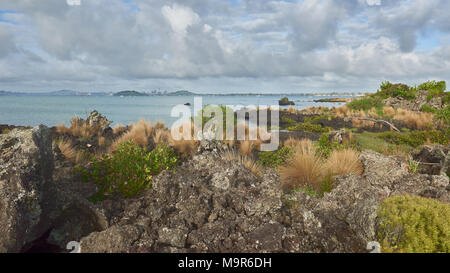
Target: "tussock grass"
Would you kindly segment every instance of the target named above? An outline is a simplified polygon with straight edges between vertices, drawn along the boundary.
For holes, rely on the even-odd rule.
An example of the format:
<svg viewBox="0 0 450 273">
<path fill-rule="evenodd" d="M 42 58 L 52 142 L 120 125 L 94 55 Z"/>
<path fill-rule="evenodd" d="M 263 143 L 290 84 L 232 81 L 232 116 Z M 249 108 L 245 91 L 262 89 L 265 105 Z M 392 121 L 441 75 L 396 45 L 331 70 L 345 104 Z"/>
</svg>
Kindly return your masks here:
<svg viewBox="0 0 450 273">
<path fill-rule="evenodd" d="M 303 187 L 307 187 L 320 192 L 324 190 L 324 186 L 331 191 L 330 182 L 332 186 L 331 178 L 338 175 L 353 174 L 360 175 L 363 169 L 362 164 L 359 159 L 359 152 L 350 148 L 333 150 L 327 158 L 324 153 L 316 149 L 316 147 L 310 140 L 306 139 L 299 140 L 290 138 L 284 142 L 285 146 L 293 149 L 294 153 L 291 159 L 284 165 L 279 168 L 279 173 L 281 178 L 283 190 L 288 191 L 297 189 Z"/>
<path fill-rule="evenodd" d="M 317 153 L 313 150 L 303 152 L 301 151 L 296 151 L 291 159 L 288 164 L 280 167 L 279 170 L 283 190 L 287 191 L 295 189 L 306 185 L 311 187 L 317 190 L 320 190 L 320 186 L 319 184 L 323 179 L 323 162 L 321 156 L 316 154 Z"/>
<path fill-rule="evenodd" d="M 419 112 L 415 112 L 404 109 L 397 109 L 396 113 L 393 118 L 397 120 L 400 120 L 405 122 L 408 128 L 412 129 L 427 130 L 432 130 L 433 128 L 433 121 L 434 115 L 433 113 Z"/>
<path fill-rule="evenodd" d="M 66 159 L 75 164 L 80 164 L 84 162 L 85 162 L 85 156 L 83 152 L 82 151 L 78 151 L 76 150 L 72 141 L 68 139 L 62 139 L 56 142 L 56 143 L 61 153 Z"/>
<path fill-rule="evenodd" d="M 131 141 L 135 144 L 140 146 L 145 147 L 149 144 L 149 138 L 151 137 L 153 130 L 152 124 L 144 120 L 140 120 L 137 124 L 131 124 L 131 129 L 127 132 L 122 135 L 113 142 L 110 148 L 110 152 L 116 151 L 119 145 L 119 144 Z"/>
<path fill-rule="evenodd" d="M 117 124 L 113 129 L 113 133 L 114 135 L 118 135 L 124 133 L 126 130 L 127 132 L 127 127 L 122 125 L 123 124 Z"/>
<path fill-rule="evenodd" d="M 349 174 L 361 175 L 363 171 L 363 167 L 361 162 L 359 159 L 359 153 L 352 149 L 344 149 L 342 150 L 336 150 L 332 151 L 330 155 L 327 159 L 324 166 L 325 176 L 329 175 L 333 176 Z"/>
<path fill-rule="evenodd" d="M 246 168 L 249 170 L 258 177 L 262 177 L 263 175 L 263 167 L 250 156 L 242 155 L 237 152 L 234 150 L 228 149 L 230 150 L 226 150 L 223 152 L 223 156 L 226 160 L 231 161 L 236 161 L 241 164 Z"/>
</svg>

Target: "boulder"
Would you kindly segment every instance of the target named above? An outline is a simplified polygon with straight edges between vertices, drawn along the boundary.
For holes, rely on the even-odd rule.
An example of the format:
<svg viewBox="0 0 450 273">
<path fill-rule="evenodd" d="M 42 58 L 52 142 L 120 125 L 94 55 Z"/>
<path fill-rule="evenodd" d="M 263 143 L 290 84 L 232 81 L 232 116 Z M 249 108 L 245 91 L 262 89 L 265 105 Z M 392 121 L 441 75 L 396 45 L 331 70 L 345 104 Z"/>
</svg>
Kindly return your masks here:
<svg viewBox="0 0 450 273">
<path fill-rule="evenodd" d="M 29 130 L 15 129 L 8 134 L 0 135 L 0 228 L 1 232 L 0 241 L 0 252 L 19 252 L 25 244 L 39 237 L 49 226 L 41 223 L 40 221 L 43 210 L 42 202 L 45 198 L 43 191 L 47 184 L 52 183 L 53 160 L 52 147 L 50 131 L 46 126 L 40 126 Z"/>
<path fill-rule="evenodd" d="M 93 185 L 81 183 L 74 177 L 73 166 L 61 166 L 58 157 L 54 157 L 50 129 L 42 125 L 31 129 L 15 129 L 8 134 L 0 135 L 0 228 L 2 232 L 0 238 L 0 252 L 25 252 L 38 250 L 43 251 L 55 251 L 55 249 L 65 249 L 66 244 L 70 241 L 77 240 L 95 231 L 106 229 L 106 222 L 101 210 L 86 199 L 97 190 Z M 57 168 L 55 172 L 55 161 Z"/>
<path fill-rule="evenodd" d="M 136 200 L 106 201 L 102 204 L 108 212 L 109 228 L 105 231 L 93 233 L 81 240 L 82 252 L 168 252 L 175 253 L 198 252 L 308 252 L 368 252 L 367 243 L 377 240 L 377 212 L 380 203 L 389 196 L 408 194 L 438 199 L 444 202 L 449 202 L 449 179 L 445 176 L 418 174 L 412 174 L 408 171 L 406 160 L 400 157 L 386 156 L 370 151 L 363 152 L 360 156 L 365 168 L 362 176 L 349 175 L 335 178 L 336 188 L 321 199 L 313 197 L 301 192 L 284 195 L 281 190 L 278 174 L 269 169 L 260 180 L 237 162 L 232 162 L 221 159 L 218 153 L 206 150 L 173 171 L 166 171 L 156 177 L 151 190 Z"/>
<path fill-rule="evenodd" d="M 282 106 L 286 106 L 295 105 L 295 103 L 291 101 L 286 97 L 283 98 L 279 100 L 279 105 Z"/>
</svg>

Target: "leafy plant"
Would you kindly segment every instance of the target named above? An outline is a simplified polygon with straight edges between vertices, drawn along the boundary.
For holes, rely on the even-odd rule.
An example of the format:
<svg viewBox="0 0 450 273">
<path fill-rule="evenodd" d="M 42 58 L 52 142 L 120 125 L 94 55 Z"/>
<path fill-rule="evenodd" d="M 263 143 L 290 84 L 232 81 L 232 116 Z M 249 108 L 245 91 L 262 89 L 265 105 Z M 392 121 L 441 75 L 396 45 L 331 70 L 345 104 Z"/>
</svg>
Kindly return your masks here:
<svg viewBox="0 0 450 273">
<path fill-rule="evenodd" d="M 395 98 L 396 97 L 402 98 L 406 99 L 411 100 L 415 98 L 417 94 L 417 89 L 404 84 L 393 84 L 389 82 L 383 82 L 380 87 L 380 89 L 375 95 L 375 97 L 379 97 L 385 99 L 391 97 Z"/>
<path fill-rule="evenodd" d="M 293 150 L 292 148 L 287 146 L 283 146 L 283 147 L 276 151 L 270 152 L 271 151 L 264 152 L 260 152 L 258 162 L 262 165 L 266 167 L 276 168 L 284 164 L 291 158 L 293 154 Z"/>
<path fill-rule="evenodd" d="M 435 118 L 443 121 L 445 125 L 450 126 L 450 104 L 443 109 L 439 111 L 436 112 L 436 114 Z"/>
<path fill-rule="evenodd" d="M 150 152 L 145 149 L 133 144 L 132 142 L 125 142 L 118 145 L 116 153 L 111 156 L 105 155 L 101 160 L 93 159 L 91 166 L 85 169 L 79 168 L 81 175 L 83 181 L 95 183 L 99 186 L 98 192 L 93 198 L 94 202 L 100 200 L 116 195 L 120 195 L 129 198 L 137 196 L 150 187 L 153 177 L 162 171 L 175 167 L 178 161 L 173 150 L 164 144 L 158 146 Z"/>
<path fill-rule="evenodd" d="M 318 124 L 313 124 L 309 122 L 304 122 L 306 123 L 300 123 L 294 126 L 293 126 L 286 128 L 290 131 L 297 131 L 301 130 L 307 132 L 312 132 L 321 133 L 328 132 L 332 130 L 332 128 L 328 127 L 323 127 L 322 125 Z"/>
<path fill-rule="evenodd" d="M 448 253 L 450 250 L 450 205 L 436 200 L 419 197 L 406 196 L 396 196 L 385 199 L 380 206 L 378 214 L 379 224 L 377 234 L 382 247 L 382 252 L 399 253 Z"/>
<path fill-rule="evenodd" d="M 370 97 L 366 97 L 356 100 L 354 100 L 347 105 L 349 109 L 356 110 L 360 110 L 367 111 L 373 108 L 380 109 L 384 107 L 382 100 L 378 97 L 372 96 L 368 96 Z"/>
<path fill-rule="evenodd" d="M 378 135 L 378 137 L 387 141 L 394 144 L 401 145 L 407 145 L 413 147 L 417 147 L 423 145 L 428 141 L 444 145 L 448 144 L 450 140 L 450 130 L 448 129 L 444 131 L 432 130 L 434 131 L 413 131 L 408 133 L 392 132 L 384 132 Z"/>
<path fill-rule="evenodd" d="M 411 160 L 409 160 L 409 169 L 411 173 L 416 174 L 418 171 L 419 167 L 419 163 L 415 161 Z"/>
<path fill-rule="evenodd" d="M 426 104 L 422 106 L 420 110 L 423 112 L 431 113 L 435 113 L 438 112 L 438 109 L 427 104 Z"/>
</svg>

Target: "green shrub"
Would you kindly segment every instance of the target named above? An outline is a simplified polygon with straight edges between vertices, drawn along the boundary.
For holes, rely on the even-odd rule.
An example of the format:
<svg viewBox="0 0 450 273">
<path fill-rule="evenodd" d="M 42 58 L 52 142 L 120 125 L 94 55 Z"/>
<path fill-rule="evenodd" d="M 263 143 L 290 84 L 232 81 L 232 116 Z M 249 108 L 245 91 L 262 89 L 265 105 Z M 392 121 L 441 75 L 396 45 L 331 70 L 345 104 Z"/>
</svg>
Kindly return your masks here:
<svg viewBox="0 0 450 273">
<path fill-rule="evenodd" d="M 426 104 L 422 106 L 420 110 L 423 112 L 431 113 L 435 113 L 439 110 L 438 109 L 427 104 Z"/>
<path fill-rule="evenodd" d="M 442 105 L 444 106 L 448 104 L 450 104 L 450 92 L 445 92 L 443 97 L 442 98 Z"/>
<path fill-rule="evenodd" d="M 297 123 L 295 121 L 289 118 L 285 117 L 281 117 L 282 120 L 288 124 L 288 126 L 293 126 Z"/>
<path fill-rule="evenodd" d="M 0 132 L 0 134 L 8 134 L 12 131 L 11 130 L 7 128 L 5 129 L 4 130 Z"/>
<path fill-rule="evenodd" d="M 381 244 L 383 252 L 394 253 L 450 253 L 450 205 L 436 200 L 419 197 L 411 197 L 407 195 L 405 196 L 397 196 L 388 198 L 383 201 L 379 209 L 378 215 L 379 223 L 377 233 L 378 239 Z"/>
<path fill-rule="evenodd" d="M 349 109 L 356 110 L 360 110 L 367 111 L 373 108 L 381 109 L 384 105 L 382 101 L 379 97 L 369 96 L 371 97 L 366 97 L 356 100 L 354 100 L 347 105 Z"/>
<path fill-rule="evenodd" d="M 413 147 L 417 147 L 425 144 L 429 139 L 432 143 L 436 143 L 444 145 L 448 144 L 450 140 L 450 130 L 440 131 L 435 130 L 433 131 L 413 131 L 408 133 L 392 132 L 386 132 L 380 133 L 378 137 L 384 140 L 397 145 L 407 145 Z"/>
<path fill-rule="evenodd" d="M 380 97 L 385 99 L 391 97 L 397 97 L 406 99 L 411 100 L 415 98 L 417 94 L 417 89 L 404 84 L 393 84 L 389 82 L 383 82 L 380 87 L 380 89 L 375 95 L 376 97 Z"/>
<path fill-rule="evenodd" d="M 432 98 L 437 97 L 444 95 L 444 93 L 446 89 L 446 82 L 444 81 L 438 81 L 440 82 L 432 81 L 428 81 L 418 86 L 418 89 L 421 90 L 429 91 L 429 93 L 427 96 L 427 101 L 430 101 Z"/>
<path fill-rule="evenodd" d="M 293 154 L 293 150 L 291 147 L 285 146 L 276 151 L 270 152 L 271 151 L 264 152 L 260 152 L 258 162 L 262 165 L 266 167 L 276 168 L 286 163 L 291 158 Z"/>
<path fill-rule="evenodd" d="M 310 132 L 321 133 L 328 132 L 332 130 L 332 128 L 328 127 L 322 127 L 322 125 L 318 124 L 313 124 L 309 122 L 304 122 L 306 123 L 300 123 L 294 126 L 291 126 L 287 128 L 290 131 L 297 131 L 301 130 L 306 132 Z"/>
<path fill-rule="evenodd" d="M 83 169 L 79 169 L 83 181 L 95 183 L 99 186 L 99 192 L 93 197 L 93 201 L 103 200 L 114 195 L 120 195 L 127 198 L 136 197 L 151 186 L 153 176 L 158 174 L 162 171 L 172 168 L 177 164 L 178 160 L 173 150 L 165 145 L 160 145 L 150 152 L 145 149 L 133 144 L 132 142 L 120 143 L 117 152 L 111 156 L 105 155 L 102 160 L 94 159 L 90 167 Z"/>
<path fill-rule="evenodd" d="M 445 125 L 450 126 L 450 104 L 443 109 L 436 112 L 436 114 L 435 118 L 443 121 Z"/>
</svg>

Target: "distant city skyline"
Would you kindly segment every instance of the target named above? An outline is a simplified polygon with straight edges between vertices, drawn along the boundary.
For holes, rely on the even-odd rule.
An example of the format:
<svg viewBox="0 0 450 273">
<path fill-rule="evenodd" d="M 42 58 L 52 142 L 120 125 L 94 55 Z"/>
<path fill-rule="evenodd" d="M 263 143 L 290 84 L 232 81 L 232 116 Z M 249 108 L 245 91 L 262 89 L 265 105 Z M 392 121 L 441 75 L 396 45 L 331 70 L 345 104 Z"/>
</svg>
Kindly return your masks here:
<svg viewBox="0 0 450 273">
<path fill-rule="evenodd" d="M 375 92 L 382 81 L 402 82 L 412 86 L 428 80 L 444 80 L 450 83 L 450 1 L 446 0 L 197 0 L 48 0 L 44 1 L 2 0 L 0 4 L 0 90 L 23 92 L 45 92 L 68 89 L 83 92 L 117 92 L 123 90 L 151 91 L 159 89 L 168 91 L 187 90 L 198 93 L 254 93 Z"/>
</svg>

